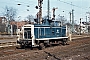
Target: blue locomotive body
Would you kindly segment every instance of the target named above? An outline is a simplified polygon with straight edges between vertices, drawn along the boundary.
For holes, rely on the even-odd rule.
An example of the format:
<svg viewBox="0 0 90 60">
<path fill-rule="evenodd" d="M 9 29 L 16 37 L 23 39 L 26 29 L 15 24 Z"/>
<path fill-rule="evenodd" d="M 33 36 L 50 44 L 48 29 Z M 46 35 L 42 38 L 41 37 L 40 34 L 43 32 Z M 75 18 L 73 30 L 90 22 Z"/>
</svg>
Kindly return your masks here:
<svg viewBox="0 0 90 60">
<path fill-rule="evenodd" d="M 45 38 L 49 38 L 47 39 L 51 38 L 62 37 L 66 37 L 66 26 L 58 27 L 60 26 L 54 27 L 47 26 L 43 25 L 45 26 L 37 25 L 39 26 L 33 26 L 35 27 L 34 30 L 35 33 L 34 34 L 36 39 Z"/>
</svg>

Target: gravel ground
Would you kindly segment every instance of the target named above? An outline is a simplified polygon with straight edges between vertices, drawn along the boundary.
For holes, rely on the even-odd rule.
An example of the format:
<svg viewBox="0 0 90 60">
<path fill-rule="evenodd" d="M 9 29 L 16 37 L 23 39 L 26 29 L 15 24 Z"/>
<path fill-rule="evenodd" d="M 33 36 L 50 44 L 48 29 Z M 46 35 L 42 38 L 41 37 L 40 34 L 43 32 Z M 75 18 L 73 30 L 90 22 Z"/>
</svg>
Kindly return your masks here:
<svg viewBox="0 0 90 60">
<path fill-rule="evenodd" d="M 63 45 L 59 46 L 61 45 L 57 46 L 49 47 L 43 50 L 39 50 L 35 48 L 33 49 L 35 50 L 30 50 L 29 48 L 23 49 L 17 49 L 14 47 L 0 48 L 0 60 L 90 60 L 90 38 L 83 38 L 81 39 L 76 39 L 70 42 L 68 42 L 68 45 L 62 46 Z"/>
</svg>

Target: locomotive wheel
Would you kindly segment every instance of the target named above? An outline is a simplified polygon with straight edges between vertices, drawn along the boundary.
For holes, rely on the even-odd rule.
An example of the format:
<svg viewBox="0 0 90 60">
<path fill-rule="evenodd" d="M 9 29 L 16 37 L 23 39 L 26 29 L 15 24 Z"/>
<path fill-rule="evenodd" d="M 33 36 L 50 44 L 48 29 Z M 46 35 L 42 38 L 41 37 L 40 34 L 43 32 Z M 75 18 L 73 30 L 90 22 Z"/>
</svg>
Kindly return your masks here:
<svg viewBox="0 0 90 60">
<path fill-rule="evenodd" d="M 31 45 L 30 49 L 33 50 L 33 47 Z"/>
<path fill-rule="evenodd" d="M 25 48 L 25 45 L 20 44 L 20 48 L 23 49 Z"/>
<path fill-rule="evenodd" d="M 25 47 L 25 46 L 21 44 L 15 47 L 18 49 L 24 49 Z"/>
<path fill-rule="evenodd" d="M 45 47 L 44 43 L 40 43 L 39 48 L 40 50 L 45 49 Z"/>
<path fill-rule="evenodd" d="M 67 45 L 67 39 L 63 39 L 62 43 L 63 45 Z"/>
<path fill-rule="evenodd" d="M 50 42 L 49 46 L 52 47 L 52 42 Z"/>
</svg>

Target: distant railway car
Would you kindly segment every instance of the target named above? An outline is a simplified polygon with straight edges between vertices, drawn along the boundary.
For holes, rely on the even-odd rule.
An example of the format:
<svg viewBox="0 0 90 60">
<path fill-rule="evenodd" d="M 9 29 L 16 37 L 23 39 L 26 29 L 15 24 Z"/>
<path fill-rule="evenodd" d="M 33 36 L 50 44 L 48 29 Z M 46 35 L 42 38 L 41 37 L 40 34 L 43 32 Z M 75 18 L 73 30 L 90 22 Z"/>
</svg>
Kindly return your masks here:
<svg viewBox="0 0 90 60">
<path fill-rule="evenodd" d="M 45 47 L 50 46 L 53 44 L 58 44 L 62 43 L 63 45 L 67 44 L 68 38 L 66 34 L 67 34 L 67 26 L 54 26 L 42 24 L 38 24 L 30 25 L 32 24 L 28 24 L 23 26 L 21 31 L 18 35 L 17 45 L 18 44 L 20 44 L 20 47 L 23 48 L 26 46 L 30 46 L 31 48 L 34 47 L 39 47 L 40 49 L 44 49 Z"/>
</svg>

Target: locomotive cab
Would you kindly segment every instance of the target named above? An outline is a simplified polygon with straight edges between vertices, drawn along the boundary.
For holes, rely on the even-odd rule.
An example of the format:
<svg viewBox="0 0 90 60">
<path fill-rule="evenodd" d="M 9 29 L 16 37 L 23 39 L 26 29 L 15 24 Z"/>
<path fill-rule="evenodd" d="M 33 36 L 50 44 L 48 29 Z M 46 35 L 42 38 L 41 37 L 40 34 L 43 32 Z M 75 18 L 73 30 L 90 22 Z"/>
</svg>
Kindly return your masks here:
<svg viewBox="0 0 90 60">
<path fill-rule="evenodd" d="M 17 43 L 20 44 L 21 48 L 23 46 L 29 46 L 27 45 L 34 46 L 35 45 L 34 38 L 35 40 L 34 35 L 34 25 L 28 24 L 29 25 L 24 25 L 21 30 L 21 32 L 18 32 L 17 36 L 18 34 L 18 38 Z"/>
</svg>

